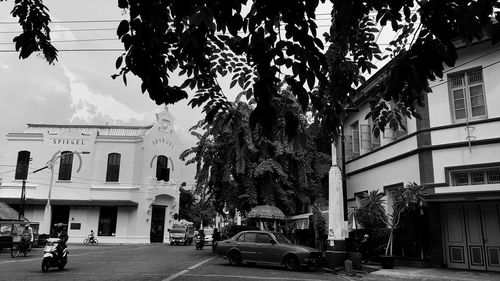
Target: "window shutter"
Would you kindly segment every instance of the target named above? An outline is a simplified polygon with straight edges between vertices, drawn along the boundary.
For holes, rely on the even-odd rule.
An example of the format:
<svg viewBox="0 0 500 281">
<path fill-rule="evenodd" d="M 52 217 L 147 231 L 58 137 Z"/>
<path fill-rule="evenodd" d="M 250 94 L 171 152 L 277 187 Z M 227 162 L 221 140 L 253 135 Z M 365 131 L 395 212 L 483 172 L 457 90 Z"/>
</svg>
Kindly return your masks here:
<svg viewBox="0 0 500 281">
<path fill-rule="evenodd" d="M 18 156 L 16 168 L 15 177 L 16 180 L 26 180 L 27 178 L 29 164 L 30 152 L 28 151 L 20 151 L 19 153 L 18 151 Z"/>
<path fill-rule="evenodd" d="M 349 160 L 353 158 L 352 140 L 352 136 L 348 135 L 343 137 L 345 137 L 345 156 L 346 160 Z"/>
<path fill-rule="evenodd" d="M 368 124 L 361 124 L 361 147 L 363 149 L 371 149 L 371 126 Z"/>
</svg>

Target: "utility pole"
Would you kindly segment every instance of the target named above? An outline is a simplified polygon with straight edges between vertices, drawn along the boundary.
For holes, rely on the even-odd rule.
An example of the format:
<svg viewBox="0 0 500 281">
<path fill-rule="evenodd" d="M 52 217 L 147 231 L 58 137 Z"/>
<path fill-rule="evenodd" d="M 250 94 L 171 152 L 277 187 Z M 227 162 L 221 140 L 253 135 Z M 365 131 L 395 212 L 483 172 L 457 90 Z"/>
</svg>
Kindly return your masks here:
<svg viewBox="0 0 500 281">
<path fill-rule="evenodd" d="M 51 175 L 49 185 L 49 189 L 47 198 L 47 202 L 45 207 L 43 220 L 39 227 L 39 233 L 50 234 L 51 227 L 50 222 L 52 216 L 51 205 L 51 198 L 53 183 L 54 171 L 54 167 L 57 161 L 65 155 L 70 154 L 77 155 L 79 161 L 79 165 L 76 171 L 77 173 L 81 170 L 82 162 L 81 154 L 90 154 L 90 152 L 84 151 L 80 152 L 76 151 L 60 154 L 61 151 L 57 151 L 52 157 L 46 164 L 47 165 L 43 167 L 32 172 L 36 173 L 47 168 L 51 170 Z"/>
<path fill-rule="evenodd" d="M 25 205 L 26 195 L 25 188 L 26 190 L 26 179 L 23 179 L 22 182 L 22 186 L 20 202 L 20 207 L 18 220 L 20 220 L 25 217 L 24 216 Z"/>
</svg>

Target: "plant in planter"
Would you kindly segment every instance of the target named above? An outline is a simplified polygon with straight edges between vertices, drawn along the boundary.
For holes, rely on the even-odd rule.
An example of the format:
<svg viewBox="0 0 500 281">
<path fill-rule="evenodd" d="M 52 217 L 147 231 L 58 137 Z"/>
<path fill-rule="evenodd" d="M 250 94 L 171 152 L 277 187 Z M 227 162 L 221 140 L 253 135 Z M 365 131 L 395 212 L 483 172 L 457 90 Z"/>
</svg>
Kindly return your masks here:
<svg viewBox="0 0 500 281">
<path fill-rule="evenodd" d="M 424 191 L 424 187 L 416 184 L 417 183 L 410 183 L 405 187 L 399 187 L 391 191 L 393 201 L 392 208 L 392 213 L 386 214 L 384 206 L 385 200 L 382 198 L 386 195 L 376 190 L 374 190 L 367 194 L 361 201 L 361 205 L 360 209 L 366 214 L 370 214 L 369 218 L 374 222 L 382 222 L 389 230 L 389 236 L 385 248 L 385 255 L 381 256 L 382 266 L 385 268 L 392 268 L 394 263 L 393 249 L 394 241 L 394 231 L 398 226 L 401 220 L 401 215 L 407 210 L 416 206 L 421 206 L 423 199 Z"/>
</svg>

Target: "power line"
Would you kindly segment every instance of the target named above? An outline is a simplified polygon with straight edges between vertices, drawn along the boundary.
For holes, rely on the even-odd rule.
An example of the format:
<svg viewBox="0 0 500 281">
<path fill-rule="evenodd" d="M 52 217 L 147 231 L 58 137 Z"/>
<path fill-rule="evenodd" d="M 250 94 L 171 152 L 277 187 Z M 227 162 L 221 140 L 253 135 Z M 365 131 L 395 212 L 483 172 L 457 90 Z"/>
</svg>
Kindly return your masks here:
<svg viewBox="0 0 500 281">
<path fill-rule="evenodd" d="M 125 51 L 123 49 L 111 48 L 94 48 L 92 49 L 58 49 L 58 52 L 121 52 Z M 0 53 L 17 53 L 17 51 L 15 50 L 0 50 Z"/>
<path fill-rule="evenodd" d="M 120 22 L 123 20 L 121 19 L 111 19 L 107 20 L 69 20 L 53 21 L 49 22 L 52 23 L 57 23 L 55 24 L 64 23 L 103 23 Z M 6 24 L 4 25 L 11 24 L 19 24 L 19 22 L 6 21 L 2 21 L 0 24 Z"/>
<path fill-rule="evenodd" d="M 495 62 L 494 62 L 483 67 L 480 69 L 485 69 L 497 64 L 500 63 L 500 60 L 499 60 Z M 435 85 L 430 87 L 430 88 L 434 88 L 447 83 L 449 80 L 447 79 Z"/>
<path fill-rule="evenodd" d="M 58 43 L 75 42 L 80 42 L 99 41 L 117 41 L 118 43 L 119 39 L 117 38 L 97 38 L 93 39 L 79 39 L 61 40 L 55 40 L 50 42 L 53 43 Z M 12 44 L 16 44 L 13 42 L 0 42 L 1 45 Z"/>
<path fill-rule="evenodd" d="M 81 29 L 55 29 L 50 31 L 51 33 L 54 32 L 70 32 L 89 31 L 116 31 L 116 28 L 83 28 Z M 7 33 L 5 34 L 12 33 L 19 33 L 23 31 L 21 30 L 17 30 L 19 31 L 0 31 L 0 33 Z"/>
</svg>

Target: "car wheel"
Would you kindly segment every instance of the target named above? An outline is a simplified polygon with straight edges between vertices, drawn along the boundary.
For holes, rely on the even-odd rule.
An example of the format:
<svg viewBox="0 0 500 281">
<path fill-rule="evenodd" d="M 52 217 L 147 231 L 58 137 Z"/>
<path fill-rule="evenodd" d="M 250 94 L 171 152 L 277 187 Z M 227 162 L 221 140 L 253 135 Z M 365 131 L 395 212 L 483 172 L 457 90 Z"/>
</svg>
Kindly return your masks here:
<svg viewBox="0 0 500 281">
<path fill-rule="evenodd" d="M 242 264 L 242 258 L 240 253 L 236 251 L 231 251 L 228 255 L 228 259 L 230 264 L 233 265 L 238 266 Z"/>
<path fill-rule="evenodd" d="M 300 264 L 298 259 L 296 256 L 292 255 L 289 255 L 285 257 L 284 264 L 287 269 L 290 270 L 296 271 L 297 270 L 300 268 Z"/>
</svg>

